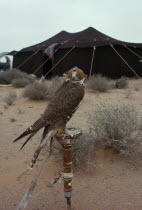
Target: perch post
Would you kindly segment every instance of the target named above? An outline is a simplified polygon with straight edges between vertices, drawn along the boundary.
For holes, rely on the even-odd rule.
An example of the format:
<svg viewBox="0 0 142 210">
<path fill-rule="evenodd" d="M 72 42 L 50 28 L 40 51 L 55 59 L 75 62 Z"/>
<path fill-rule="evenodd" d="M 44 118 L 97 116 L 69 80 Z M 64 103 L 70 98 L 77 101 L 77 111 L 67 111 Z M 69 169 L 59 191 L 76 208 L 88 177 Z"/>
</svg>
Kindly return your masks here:
<svg viewBox="0 0 142 210">
<path fill-rule="evenodd" d="M 72 183 L 73 174 L 72 171 L 72 146 L 71 139 L 66 139 L 62 145 L 63 154 L 64 170 L 63 176 L 64 182 L 64 195 L 67 200 L 67 208 L 70 209 L 71 209 L 71 199 Z"/>
<path fill-rule="evenodd" d="M 67 200 L 67 209 L 70 210 L 71 208 L 71 200 L 72 184 L 73 174 L 72 170 L 72 166 L 73 148 L 72 146 L 75 139 L 76 140 L 81 134 L 81 130 L 76 128 L 68 128 L 66 133 L 62 135 L 57 139 L 60 144 L 61 144 L 63 153 L 63 159 L 64 169 L 63 173 L 64 185 L 64 195 Z"/>
</svg>

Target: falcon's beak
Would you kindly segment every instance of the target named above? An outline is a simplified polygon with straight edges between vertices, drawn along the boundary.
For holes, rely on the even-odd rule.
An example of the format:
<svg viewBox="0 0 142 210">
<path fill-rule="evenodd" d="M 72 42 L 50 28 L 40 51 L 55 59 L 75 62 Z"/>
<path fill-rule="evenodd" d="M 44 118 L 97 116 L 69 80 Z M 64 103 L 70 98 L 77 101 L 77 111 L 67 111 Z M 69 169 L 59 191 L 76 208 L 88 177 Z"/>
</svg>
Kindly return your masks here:
<svg viewBox="0 0 142 210">
<path fill-rule="evenodd" d="M 72 78 L 73 82 L 75 80 L 77 80 L 77 72 L 73 72 L 72 74 Z"/>
<path fill-rule="evenodd" d="M 77 79 L 78 78 L 74 75 L 72 75 L 72 79 L 73 81 Z"/>
</svg>

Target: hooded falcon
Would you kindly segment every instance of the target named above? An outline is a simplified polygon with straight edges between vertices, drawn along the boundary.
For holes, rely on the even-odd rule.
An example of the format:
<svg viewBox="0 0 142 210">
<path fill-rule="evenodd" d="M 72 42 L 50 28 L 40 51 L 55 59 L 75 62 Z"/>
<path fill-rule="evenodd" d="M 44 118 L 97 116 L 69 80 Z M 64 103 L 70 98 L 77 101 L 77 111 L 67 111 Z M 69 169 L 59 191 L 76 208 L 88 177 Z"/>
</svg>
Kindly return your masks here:
<svg viewBox="0 0 142 210">
<path fill-rule="evenodd" d="M 25 145 L 40 129 L 44 128 L 43 135 L 42 133 L 41 143 L 44 141 L 50 131 L 55 129 L 57 130 L 57 134 L 60 135 L 65 132 L 67 122 L 69 121 L 77 109 L 80 103 L 84 96 L 84 82 L 85 76 L 82 70 L 77 67 L 74 67 L 74 68 L 68 71 L 66 80 L 64 82 L 61 86 L 55 93 L 44 112 L 38 120 L 33 123 L 30 127 L 17 138 L 13 141 L 15 142 L 26 136 L 30 135 L 29 136 L 22 146 L 21 150 Z"/>
</svg>

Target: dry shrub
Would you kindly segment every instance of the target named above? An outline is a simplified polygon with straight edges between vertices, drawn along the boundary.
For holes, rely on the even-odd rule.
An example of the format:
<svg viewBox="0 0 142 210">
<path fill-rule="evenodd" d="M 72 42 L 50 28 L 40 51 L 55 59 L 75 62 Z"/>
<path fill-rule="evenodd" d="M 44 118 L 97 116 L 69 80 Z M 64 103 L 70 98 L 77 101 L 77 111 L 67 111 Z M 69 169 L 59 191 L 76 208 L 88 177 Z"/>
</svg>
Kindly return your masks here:
<svg viewBox="0 0 142 210">
<path fill-rule="evenodd" d="M 17 69 L 11 69 L 13 70 L 4 71 L 0 71 L 0 84 L 11 84 L 14 79 L 20 79 L 18 78 L 22 79 L 24 78 L 30 80 L 31 80 L 30 76 L 28 74 Z"/>
<path fill-rule="evenodd" d="M 62 84 L 63 83 L 63 79 L 57 76 L 55 77 L 50 81 L 49 82 L 48 80 L 49 84 L 45 82 L 46 81 L 39 83 L 41 82 L 36 81 L 33 83 L 27 86 L 23 93 L 23 96 L 33 100 L 37 100 L 50 99 L 52 98 L 54 94 L 57 90 Z"/>
<path fill-rule="evenodd" d="M 135 87 L 134 90 L 136 91 L 140 91 L 140 88 L 139 87 Z"/>
<path fill-rule="evenodd" d="M 51 83 L 49 86 L 49 93 L 51 99 L 52 97 L 57 90 L 62 84 L 63 83 L 63 79 L 61 77 L 55 76 L 56 77 L 52 78 Z"/>
<path fill-rule="evenodd" d="M 15 118 L 11 118 L 10 121 L 11 122 L 16 122 L 16 119 Z"/>
<path fill-rule="evenodd" d="M 41 100 L 48 99 L 49 97 L 49 90 L 48 86 L 44 83 L 40 83 L 37 81 L 27 86 L 23 92 L 22 96 L 33 100 Z"/>
<path fill-rule="evenodd" d="M 29 79 L 25 78 L 17 78 L 19 79 L 14 79 L 12 82 L 13 87 L 17 88 L 24 87 L 30 84 L 31 82 Z"/>
<path fill-rule="evenodd" d="M 97 144 L 97 143 L 92 135 L 88 134 L 83 134 L 74 142 L 73 147 L 73 163 L 75 167 L 83 169 L 87 171 L 91 171 L 92 169 L 96 168 L 96 166 L 93 162 L 92 160 L 95 156 L 95 151 Z"/>
<path fill-rule="evenodd" d="M 132 105 L 124 104 L 111 105 L 107 104 L 96 105 L 89 119 L 91 126 L 91 130 L 94 131 L 94 134 L 100 143 L 101 144 L 105 145 L 105 147 L 110 147 L 121 154 L 127 156 L 131 156 L 136 154 L 137 152 L 137 148 L 139 144 L 141 138 L 142 140 L 142 119 L 139 118 L 136 110 Z"/>
<path fill-rule="evenodd" d="M 87 86 L 88 88 L 93 90 L 97 92 L 107 92 L 110 88 L 110 83 L 109 79 L 105 77 L 100 74 L 96 74 L 98 75 L 94 75 L 89 78 L 87 82 Z"/>
<path fill-rule="evenodd" d="M 126 98 L 130 99 L 132 95 L 132 90 L 130 89 L 126 89 L 125 93 L 124 93 Z"/>
<path fill-rule="evenodd" d="M 7 97 L 6 97 L 2 100 L 9 105 L 12 105 L 16 99 L 17 97 L 17 95 L 15 91 L 10 91 Z"/>
<path fill-rule="evenodd" d="M 25 112 L 25 111 L 19 108 L 17 110 L 18 115 L 19 114 L 24 114 Z"/>
<path fill-rule="evenodd" d="M 123 89 L 127 88 L 128 84 L 128 82 L 127 78 L 121 78 L 114 83 L 114 88 Z"/>
<path fill-rule="evenodd" d="M 86 171 L 91 171 L 96 168 L 96 164 L 93 163 L 93 159 L 95 156 L 95 149 L 97 145 L 97 141 L 95 141 L 94 137 L 90 134 L 86 134 L 88 133 L 80 135 L 75 141 L 74 139 L 73 146 L 73 165 L 74 167 L 82 169 Z M 54 152 L 55 160 L 60 161 L 62 157 L 62 149 L 61 145 L 57 142 L 56 141 L 55 146 Z"/>
</svg>

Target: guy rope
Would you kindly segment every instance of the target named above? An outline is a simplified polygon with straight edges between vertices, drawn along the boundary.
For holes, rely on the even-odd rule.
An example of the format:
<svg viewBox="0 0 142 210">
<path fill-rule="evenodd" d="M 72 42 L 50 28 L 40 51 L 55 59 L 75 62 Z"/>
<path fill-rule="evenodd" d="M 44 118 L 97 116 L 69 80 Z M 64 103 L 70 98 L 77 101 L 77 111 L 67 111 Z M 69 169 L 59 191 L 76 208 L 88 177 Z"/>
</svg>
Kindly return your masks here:
<svg viewBox="0 0 142 210">
<path fill-rule="evenodd" d="M 112 48 L 116 53 L 124 62 L 130 69 L 138 78 L 141 78 L 136 72 L 127 62 L 120 54 L 114 47 L 111 43 L 110 45 Z"/>
<path fill-rule="evenodd" d="M 21 66 L 34 56 L 36 54 L 40 51 L 40 49 L 35 52 L 29 57 L 25 60 L 23 60 L 25 61 L 21 63 L 17 68 L 21 67 Z"/>
<path fill-rule="evenodd" d="M 61 58 L 48 72 L 44 75 L 44 77 L 52 71 L 64 58 L 77 46 L 75 45 Z"/>
<path fill-rule="evenodd" d="M 142 59 L 142 57 L 135 52 L 127 46 L 125 45 L 123 45 L 123 46 L 134 54 L 139 58 Z"/>
<path fill-rule="evenodd" d="M 52 55 L 47 58 L 34 72 L 32 73 L 34 74 L 45 64 L 48 60 L 52 58 L 52 56 L 56 53 L 59 48 L 59 46 L 52 54 Z M 65 40 L 65 41 L 60 44 L 62 45 L 69 41 L 70 40 Z"/>
</svg>

